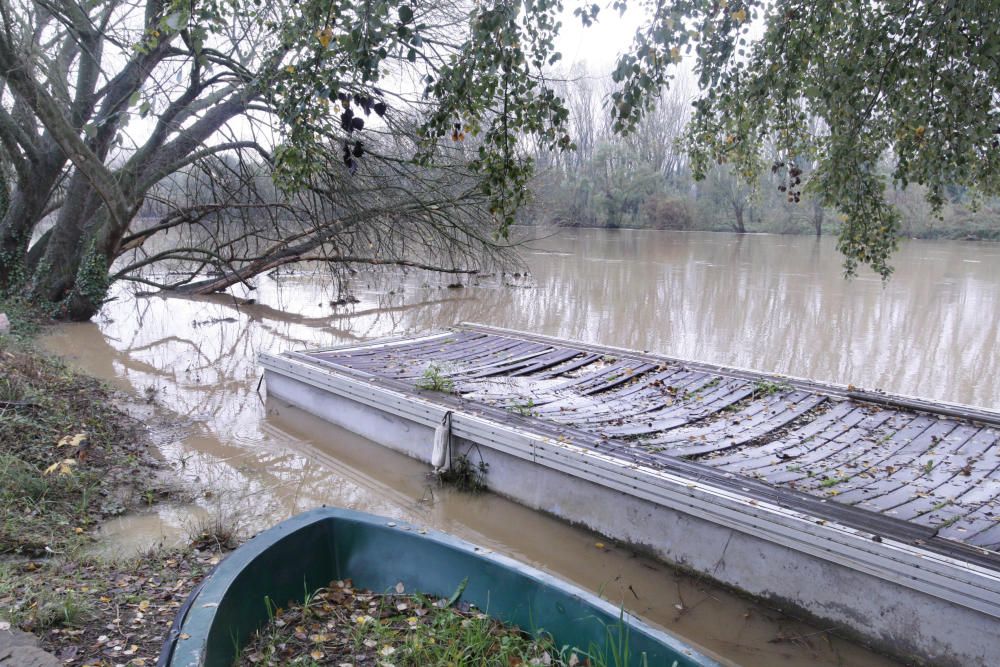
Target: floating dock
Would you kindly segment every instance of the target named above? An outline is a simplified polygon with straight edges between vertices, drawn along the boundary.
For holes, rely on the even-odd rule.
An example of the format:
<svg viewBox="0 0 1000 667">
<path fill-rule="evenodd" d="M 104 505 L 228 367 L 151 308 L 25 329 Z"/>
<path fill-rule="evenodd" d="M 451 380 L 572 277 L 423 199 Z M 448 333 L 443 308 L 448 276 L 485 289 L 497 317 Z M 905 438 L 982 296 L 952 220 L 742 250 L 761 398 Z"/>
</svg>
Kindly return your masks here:
<svg viewBox="0 0 1000 667">
<path fill-rule="evenodd" d="M 261 357 L 270 394 L 393 449 L 429 462 L 435 427 L 451 412 L 452 453 L 489 464 L 486 482 L 491 491 L 646 551 L 656 557 L 834 626 L 898 657 L 939 665 L 1000 665 L 1000 413 L 614 348 L 466 323 L 444 333 Z"/>
</svg>

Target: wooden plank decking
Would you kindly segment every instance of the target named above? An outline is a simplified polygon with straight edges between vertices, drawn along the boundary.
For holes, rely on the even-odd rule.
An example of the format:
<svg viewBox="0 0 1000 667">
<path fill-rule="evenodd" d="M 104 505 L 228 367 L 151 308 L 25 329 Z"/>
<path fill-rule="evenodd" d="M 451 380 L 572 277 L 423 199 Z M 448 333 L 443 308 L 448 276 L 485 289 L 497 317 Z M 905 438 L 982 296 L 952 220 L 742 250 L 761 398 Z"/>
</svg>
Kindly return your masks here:
<svg viewBox="0 0 1000 667">
<path fill-rule="evenodd" d="M 996 569 L 1000 550 L 1000 414 L 773 376 L 467 324 L 446 336 L 409 339 L 385 345 L 308 353 L 300 356 L 414 390 L 430 365 L 452 381 L 456 395 L 437 397 L 447 403 L 476 406 L 489 416 L 628 460 L 740 485 L 746 491 L 852 525 L 858 524 L 951 553 L 960 542 L 978 549 L 959 551 L 964 558 L 975 552 Z"/>
<path fill-rule="evenodd" d="M 564 519 L 754 595 L 823 619 L 832 627 L 857 632 L 887 651 L 931 664 L 1000 665 L 1000 648 L 994 640 L 1000 603 L 1000 413 L 695 362 L 478 325 L 462 325 L 450 331 L 401 339 L 354 343 L 342 348 L 260 355 L 269 394 L 382 445 L 425 462 L 431 459 L 434 429 L 451 412 L 452 446 L 488 465 L 487 487 L 511 500 Z M 443 392 L 421 388 L 429 369 Z"/>
</svg>

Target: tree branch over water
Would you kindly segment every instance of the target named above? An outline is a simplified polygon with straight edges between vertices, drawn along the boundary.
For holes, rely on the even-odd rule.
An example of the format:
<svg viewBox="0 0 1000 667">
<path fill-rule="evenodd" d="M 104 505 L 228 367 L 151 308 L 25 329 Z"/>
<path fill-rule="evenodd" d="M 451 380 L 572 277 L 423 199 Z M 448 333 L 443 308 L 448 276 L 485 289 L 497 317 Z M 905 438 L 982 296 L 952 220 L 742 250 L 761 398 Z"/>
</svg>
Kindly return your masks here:
<svg viewBox="0 0 1000 667">
<path fill-rule="evenodd" d="M 602 12 L 600 5 L 565 6 L 560 0 L 466 2 L 291 0 L 197 3 L 190 0 L 96 0 L 90 3 L 0 0 L 0 288 L 46 303 L 61 317 L 87 319 L 101 307 L 111 281 L 141 270 L 187 271 L 192 284 L 210 272 L 248 282 L 256 269 L 323 256 L 332 270 L 348 264 L 333 258 L 354 257 L 462 271 L 513 261 L 506 235 L 528 197 L 534 161 L 529 144 L 569 166 L 571 149 L 600 152 L 586 123 L 570 123 L 570 107 L 583 108 L 549 76 L 561 56 L 553 46 L 566 8 L 588 25 Z M 652 134 L 623 152 L 606 151 L 604 184 L 628 211 L 658 175 L 686 167 L 699 177 L 724 164 L 740 190 L 768 167 L 793 203 L 803 194 L 843 217 L 839 246 L 849 274 L 866 264 L 887 278 L 901 218 L 887 193 L 917 183 L 935 212 L 957 191 L 974 201 L 1000 193 L 1000 27 L 994 2 L 806 2 L 799 0 L 636 0 L 650 18 L 615 67 L 607 98 L 611 129 L 619 135 Z M 690 122 L 681 137 L 688 156 L 661 148 L 679 128 L 652 114 L 686 54 L 694 59 L 699 82 Z M 634 191 L 619 187 L 618 171 L 629 168 L 630 152 L 646 151 L 653 165 Z M 733 206 L 739 230 L 745 204 L 741 197 Z M 659 213 L 677 215 L 670 202 L 660 202 Z M 625 11 L 628 0 L 616 0 L 610 9 Z"/>
</svg>

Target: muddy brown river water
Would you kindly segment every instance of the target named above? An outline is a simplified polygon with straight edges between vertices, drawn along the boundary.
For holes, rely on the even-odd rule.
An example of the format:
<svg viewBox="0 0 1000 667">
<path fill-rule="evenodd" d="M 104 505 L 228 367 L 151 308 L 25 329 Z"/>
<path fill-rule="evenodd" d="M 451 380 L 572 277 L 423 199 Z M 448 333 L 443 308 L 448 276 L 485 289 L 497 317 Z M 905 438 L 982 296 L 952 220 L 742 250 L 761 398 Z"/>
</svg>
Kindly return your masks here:
<svg viewBox="0 0 1000 667">
<path fill-rule="evenodd" d="M 472 497 L 429 486 L 426 465 L 387 450 L 257 393 L 259 352 L 335 345 L 389 335 L 417 333 L 471 321 L 727 364 L 994 408 L 1000 405 L 1000 244 L 905 241 L 895 260 L 896 274 L 888 284 L 869 274 L 844 282 L 832 239 L 724 234 L 568 230 L 531 243 L 523 253 L 530 276 L 507 280 L 484 278 L 459 290 L 445 287 L 450 280 L 420 273 L 358 274 L 351 285 L 359 304 L 333 307 L 334 287 L 318 273 L 298 272 L 260 279 L 251 306 L 236 306 L 230 298 L 135 298 L 122 287 L 93 323 L 63 326 L 47 337 L 47 345 L 85 370 L 150 400 L 148 412 L 171 425 L 156 434 L 164 456 L 207 493 L 196 503 L 118 519 L 104 528 L 116 551 L 179 540 L 199 517 L 223 513 L 251 534 L 300 511 L 323 504 L 350 507 L 441 529 L 554 572 L 737 664 L 756 667 L 896 664 L 812 625 L 801 623 L 610 544 L 599 549 L 600 538 L 488 494 Z"/>
</svg>

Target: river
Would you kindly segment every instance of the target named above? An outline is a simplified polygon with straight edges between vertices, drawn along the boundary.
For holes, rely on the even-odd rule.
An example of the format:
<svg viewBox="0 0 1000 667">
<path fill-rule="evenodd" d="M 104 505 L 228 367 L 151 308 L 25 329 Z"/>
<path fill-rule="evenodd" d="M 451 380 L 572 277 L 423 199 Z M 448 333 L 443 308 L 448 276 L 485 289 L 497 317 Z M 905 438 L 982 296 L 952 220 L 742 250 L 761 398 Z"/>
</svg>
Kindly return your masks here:
<svg viewBox="0 0 1000 667">
<path fill-rule="evenodd" d="M 350 285 L 360 303 L 333 307 L 334 286 L 318 272 L 290 272 L 258 280 L 254 305 L 237 306 L 230 297 L 182 298 L 134 297 L 122 286 L 94 322 L 59 327 L 45 344 L 89 372 L 151 400 L 149 409 L 177 424 L 158 436 L 163 456 L 207 492 L 198 502 L 114 521 L 105 530 L 122 547 L 179 539 L 196 515 L 223 513 L 240 520 L 246 532 L 253 533 L 287 516 L 324 503 L 369 511 L 445 530 L 563 576 L 742 666 L 895 664 L 839 638 L 671 570 L 614 545 L 597 548 L 599 538 L 490 495 L 467 497 L 428 485 L 425 466 L 313 418 L 292 407 L 261 399 L 257 354 L 334 345 L 389 335 L 417 333 L 470 321 L 695 359 L 987 407 L 1000 405 L 1000 330 L 1000 243 L 904 241 L 894 260 L 897 271 L 887 284 L 869 273 L 845 282 L 833 238 L 595 230 L 564 230 L 529 243 L 523 251 L 528 276 L 480 278 L 459 289 L 446 286 L 454 280 L 416 272 L 358 273 Z"/>
</svg>

